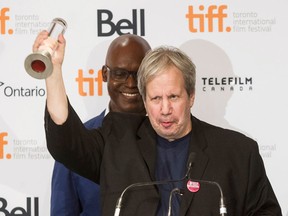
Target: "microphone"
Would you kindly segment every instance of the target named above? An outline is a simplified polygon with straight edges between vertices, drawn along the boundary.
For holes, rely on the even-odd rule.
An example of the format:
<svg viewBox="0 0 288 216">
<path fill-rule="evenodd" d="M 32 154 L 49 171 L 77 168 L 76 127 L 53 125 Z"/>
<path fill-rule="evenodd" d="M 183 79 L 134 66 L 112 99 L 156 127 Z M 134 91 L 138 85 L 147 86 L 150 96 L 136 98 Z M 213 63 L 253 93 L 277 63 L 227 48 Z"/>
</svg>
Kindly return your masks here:
<svg viewBox="0 0 288 216">
<path fill-rule="evenodd" d="M 171 216 L 172 212 L 172 198 L 174 194 L 178 194 L 182 196 L 184 193 L 184 191 L 183 190 L 178 188 L 174 188 L 170 193 L 169 200 L 168 210 L 168 214 L 166 215 Z"/>
<path fill-rule="evenodd" d="M 187 168 L 186 176 L 183 179 L 187 178 L 193 181 L 203 182 L 204 183 L 209 184 L 216 185 L 219 190 L 220 194 L 220 200 L 219 204 L 220 216 L 226 216 L 227 212 L 227 210 L 223 193 L 223 191 L 219 183 L 218 182 L 205 180 L 191 179 L 190 176 L 191 169 L 195 159 L 197 153 L 191 152 L 188 159 Z"/>
<path fill-rule="evenodd" d="M 120 196 L 117 201 L 115 209 L 114 216 L 119 216 L 121 210 L 123 197 L 126 192 L 127 191 L 132 188 L 139 187 L 148 186 L 165 184 L 177 182 L 183 181 L 184 179 L 188 179 L 188 178 L 190 175 L 191 169 L 196 156 L 196 153 L 192 152 L 189 155 L 187 163 L 187 171 L 184 177 L 180 179 L 176 180 L 164 180 L 158 181 L 144 182 L 134 183 L 126 187 L 122 192 Z"/>
<path fill-rule="evenodd" d="M 220 194 L 220 200 L 219 204 L 220 216 L 226 216 L 227 214 L 227 209 L 225 203 L 225 201 L 222 189 L 219 183 L 215 182 L 216 181 L 201 180 L 197 179 L 193 179 L 189 178 L 189 180 L 202 183 L 214 185 L 214 186 L 216 185 L 219 190 Z"/>
</svg>

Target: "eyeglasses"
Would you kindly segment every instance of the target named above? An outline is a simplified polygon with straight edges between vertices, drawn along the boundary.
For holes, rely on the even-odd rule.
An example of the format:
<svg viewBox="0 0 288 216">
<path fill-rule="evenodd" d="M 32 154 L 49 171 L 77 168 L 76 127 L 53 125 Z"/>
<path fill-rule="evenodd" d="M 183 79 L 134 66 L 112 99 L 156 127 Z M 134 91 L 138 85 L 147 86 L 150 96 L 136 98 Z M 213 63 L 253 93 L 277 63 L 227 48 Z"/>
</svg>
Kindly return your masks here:
<svg viewBox="0 0 288 216">
<path fill-rule="evenodd" d="M 118 69 L 112 70 L 106 65 L 107 70 L 110 72 L 110 75 L 113 80 L 121 82 L 125 82 L 128 78 L 131 75 L 133 79 L 137 82 L 137 71 L 128 71 L 124 69 Z"/>
</svg>

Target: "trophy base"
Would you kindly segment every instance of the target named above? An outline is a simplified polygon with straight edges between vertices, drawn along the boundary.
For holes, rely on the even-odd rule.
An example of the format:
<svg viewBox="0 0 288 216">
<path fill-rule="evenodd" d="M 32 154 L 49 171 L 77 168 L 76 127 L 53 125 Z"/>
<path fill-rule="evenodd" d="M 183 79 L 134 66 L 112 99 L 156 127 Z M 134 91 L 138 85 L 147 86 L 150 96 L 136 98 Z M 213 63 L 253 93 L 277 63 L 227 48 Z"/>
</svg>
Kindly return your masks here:
<svg viewBox="0 0 288 216">
<path fill-rule="evenodd" d="M 51 75 L 53 70 L 53 65 L 51 61 L 51 56 L 49 52 L 47 51 L 37 51 L 27 56 L 24 63 L 25 69 L 28 74 L 33 77 L 37 79 L 45 79 Z"/>
</svg>

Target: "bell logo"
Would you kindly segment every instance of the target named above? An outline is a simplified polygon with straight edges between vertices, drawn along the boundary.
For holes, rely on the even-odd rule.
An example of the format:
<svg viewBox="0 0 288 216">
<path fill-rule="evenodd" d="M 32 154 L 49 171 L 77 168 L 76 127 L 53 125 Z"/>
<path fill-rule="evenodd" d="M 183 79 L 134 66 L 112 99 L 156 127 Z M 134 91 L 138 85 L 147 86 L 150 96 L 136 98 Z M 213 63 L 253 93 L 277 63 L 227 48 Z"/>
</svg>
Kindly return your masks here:
<svg viewBox="0 0 288 216">
<path fill-rule="evenodd" d="M 10 213 L 7 209 L 8 204 L 7 200 L 1 197 L 0 198 L 0 215 L 9 216 L 14 216 L 18 215 L 27 216 L 39 216 L 39 198 L 37 197 L 34 198 L 34 214 L 32 214 L 32 205 L 31 198 L 29 197 L 26 198 L 26 209 L 25 209 L 21 207 L 16 207 L 11 210 L 11 212 Z"/>
<path fill-rule="evenodd" d="M 140 9 L 138 14 L 137 10 L 133 8 L 132 13 L 132 20 L 130 21 L 131 20 L 125 18 L 121 19 L 117 22 L 113 21 L 113 14 L 111 11 L 107 10 L 97 10 L 97 19 L 98 23 L 97 28 L 98 36 L 112 36 L 116 31 L 118 35 L 122 35 L 128 33 L 129 33 L 137 35 L 138 33 L 139 28 L 140 30 L 140 34 L 141 36 L 145 36 L 145 13 L 144 9 Z"/>
<path fill-rule="evenodd" d="M 7 138 L 8 134 L 9 133 L 3 132 L 1 133 L 0 134 L 0 159 L 4 159 L 4 155 L 5 154 L 4 147 L 4 146 L 8 144 L 8 141 L 6 140 L 5 139 L 6 136 Z M 11 159 L 12 155 L 11 157 L 11 153 L 10 155 L 9 153 L 5 155 L 6 156 L 7 159 Z"/>
<path fill-rule="evenodd" d="M 214 5 L 209 6 L 206 13 L 205 12 L 205 8 L 202 4 L 201 6 L 200 4 L 199 9 L 202 13 L 195 13 L 193 5 L 188 7 L 188 12 L 186 15 L 187 20 L 188 18 L 188 23 L 189 31 L 194 33 L 199 32 L 203 32 L 207 31 L 210 32 L 214 32 L 218 31 L 219 32 L 223 32 L 224 30 L 224 19 L 226 19 L 228 15 L 226 14 L 228 13 L 224 13 L 224 10 L 227 9 L 227 5 L 222 5 L 218 6 Z M 231 26 L 230 28 L 229 26 L 225 28 L 226 32 L 230 32 L 231 30 Z M 214 26 L 218 23 L 217 29 L 215 28 L 214 30 Z"/>
<path fill-rule="evenodd" d="M 9 8 L 1 8 L 0 11 L 0 35 L 5 35 L 6 33 L 7 27 L 7 23 L 10 18 L 10 17 L 5 14 L 8 12 L 9 12 Z M 13 29 L 8 29 L 8 34 L 11 34 L 9 35 L 13 34 Z"/>
<path fill-rule="evenodd" d="M 102 70 L 98 70 L 97 77 L 91 76 L 93 77 L 84 77 L 83 75 L 83 71 L 84 70 L 80 69 L 78 71 L 78 77 L 76 78 L 76 82 L 78 82 L 78 91 L 81 96 L 94 96 L 95 94 L 95 82 L 97 85 L 97 94 L 98 96 L 102 96 L 103 94 L 103 85 Z M 91 75 L 94 75 L 94 71 L 95 70 L 91 69 L 87 72 Z"/>
</svg>

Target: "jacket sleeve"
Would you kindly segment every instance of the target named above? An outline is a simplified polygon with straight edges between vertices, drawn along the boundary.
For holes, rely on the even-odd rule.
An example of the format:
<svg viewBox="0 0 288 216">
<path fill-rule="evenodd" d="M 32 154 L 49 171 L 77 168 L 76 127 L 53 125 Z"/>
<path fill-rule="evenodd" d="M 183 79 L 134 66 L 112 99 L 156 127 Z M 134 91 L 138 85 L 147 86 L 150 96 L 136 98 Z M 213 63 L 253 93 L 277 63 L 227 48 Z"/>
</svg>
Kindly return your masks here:
<svg viewBox="0 0 288 216">
<path fill-rule="evenodd" d="M 79 203 L 77 196 L 77 191 L 74 184 L 72 177 L 72 172 L 68 169 L 62 164 L 56 161 L 55 162 L 53 172 L 51 187 L 51 204 L 50 215 L 53 216 L 63 216 L 67 215 L 72 216 L 79 216 L 80 212 L 80 208 Z"/>
<path fill-rule="evenodd" d="M 101 133 L 99 129 L 94 129 L 90 130 L 85 128 L 85 127 L 76 113 L 72 107 L 69 102 L 68 107 L 69 111 L 67 120 L 62 125 L 58 125 L 54 123 L 49 114 L 46 106 L 45 113 L 45 131 L 46 135 L 47 147 L 50 153 L 55 160 L 65 165 L 69 169 L 99 184 L 99 176 L 102 154 L 104 147 L 104 143 L 103 138 Z"/>
<path fill-rule="evenodd" d="M 266 173 L 263 161 L 261 156 L 259 152 L 258 145 L 256 145 L 251 154 L 250 161 L 250 165 L 249 182 L 247 190 L 249 191 L 246 193 L 252 196 L 248 196 L 246 200 L 246 211 L 247 211 L 245 215 L 269 215 L 278 216 L 282 215 L 280 206 L 275 195 Z"/>
<path fill-rule="evenodd" d="M 67 215 L 72 216 L 78 216 L 82 213 L 100 215 L 100 204 L 99 185 L 81 176 L 80 176 L 68 169 L 62 164 L 56 161 L 55 161 L 52 178 L 51 189 L 51 216 L 63 216 Z M 105 109 L 101 114 L 91 119 L 84 124 L 86 128 L 91 129 L 100 127 L 104 117 Z"/>
</svg>

